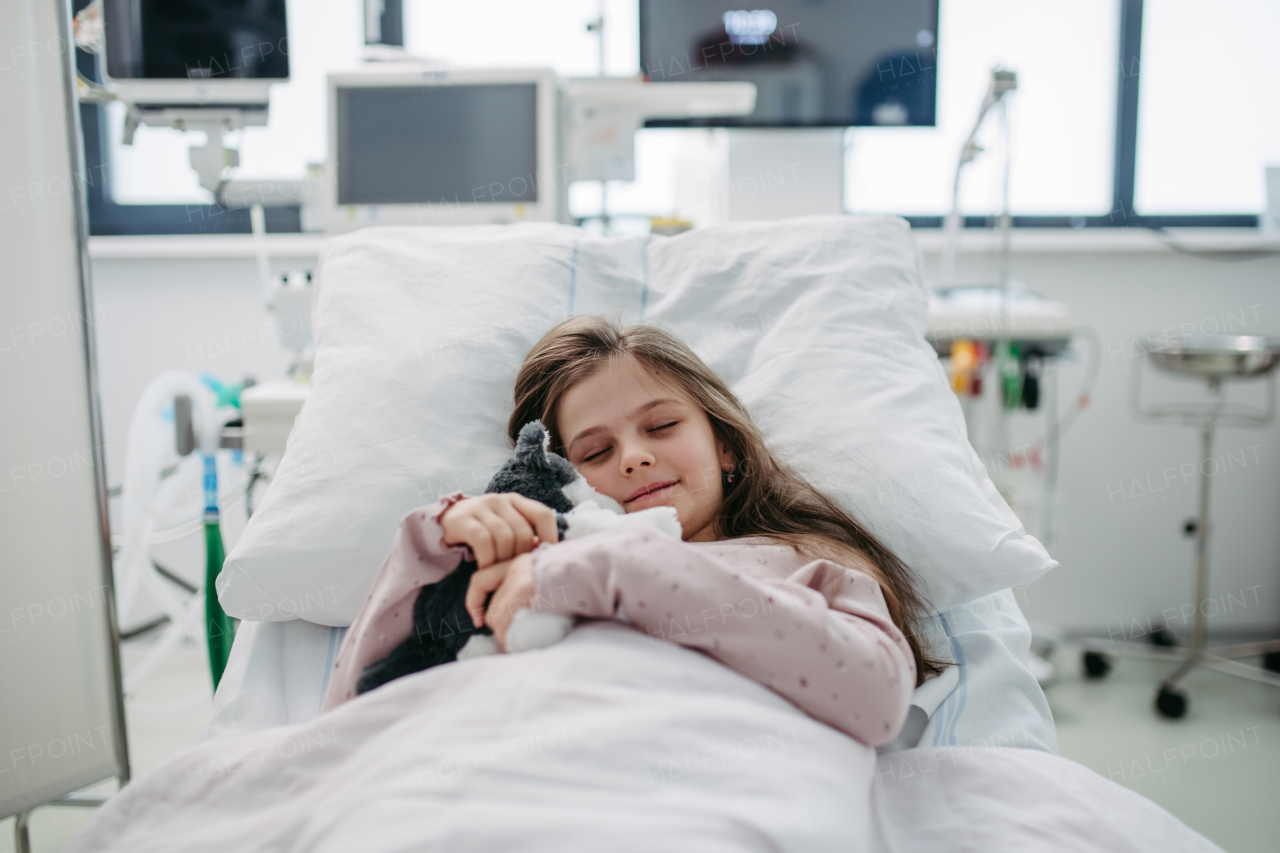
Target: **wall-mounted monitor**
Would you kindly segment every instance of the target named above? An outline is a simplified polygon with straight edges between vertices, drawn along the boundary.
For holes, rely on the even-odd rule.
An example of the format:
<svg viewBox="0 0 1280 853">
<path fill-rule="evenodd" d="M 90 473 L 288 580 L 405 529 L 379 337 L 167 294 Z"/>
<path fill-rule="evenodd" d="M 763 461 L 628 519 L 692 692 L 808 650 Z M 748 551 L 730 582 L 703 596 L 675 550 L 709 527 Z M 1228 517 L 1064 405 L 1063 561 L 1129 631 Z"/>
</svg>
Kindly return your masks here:
<svg viewBox="0 0 1280 853">
<path fill-rule="evenodd" d="M 936 119 L 936 55 L 939 0 L 772 0 L 745 6 L 724 0 L 640 0 L 640 69 L 652 82 L 743 81 L 757 85 L 756 109 L 750 116 L 649 121 L 648 125 L 811 126 L 935 125 Z"/>
<path fill-rule="evenodd" d="M 381 63 L 358 70 L 329 75 L 329 127 L 330 161 L 326 170 L 328 201 L 325 219 L 326 230 L 340 231 L 373 224 L 465 224 L 564 219 L 568 176 L 562 151 L 562 81 L 549 69 L 443 70 L 404 64 Z"/>
<path fill-rule="evenodd" d="M 267 103 L 269 84 L 289 79 L 289 51 L 285 0 L 104 0 L 107 81 L 123 100 L 145 106 L 186 107 L 213 104 L 223 106 L 260 106 Z"/>
</svg>

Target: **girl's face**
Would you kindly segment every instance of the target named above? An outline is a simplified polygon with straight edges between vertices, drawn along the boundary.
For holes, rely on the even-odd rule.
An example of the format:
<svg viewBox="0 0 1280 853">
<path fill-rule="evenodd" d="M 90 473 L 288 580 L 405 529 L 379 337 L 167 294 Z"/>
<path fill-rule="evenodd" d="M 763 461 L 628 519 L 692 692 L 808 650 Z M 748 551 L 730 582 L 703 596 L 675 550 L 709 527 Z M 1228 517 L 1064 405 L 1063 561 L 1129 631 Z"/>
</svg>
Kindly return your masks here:
<svg viewBox="0 0 1280 853">
<path fill-rule="evenodd" d="M 632 357 L 612 360 L 586 379 L 571 387 L 559 401 L 557 415 L 560 435 L 565 442 L 566 456 L 594 489 L 618 501 L 628 513 L 655 506 L 675 506 L 686 541 L 714 540 L 712 525 L 723 499 L 721 473 L 735 464 L 733 458 L 715 435 L 704 411 L 680 389 L 657 379 Z"/>
</svg>

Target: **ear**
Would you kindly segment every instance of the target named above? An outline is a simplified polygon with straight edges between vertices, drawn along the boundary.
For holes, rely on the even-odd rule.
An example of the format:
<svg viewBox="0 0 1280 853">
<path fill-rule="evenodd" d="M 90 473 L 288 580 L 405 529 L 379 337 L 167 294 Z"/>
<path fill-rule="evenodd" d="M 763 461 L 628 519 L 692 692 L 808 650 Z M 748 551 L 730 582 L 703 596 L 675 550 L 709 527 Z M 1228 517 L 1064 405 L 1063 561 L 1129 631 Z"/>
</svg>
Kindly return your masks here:
<svg viewBox="0 0 1280 853">
<path fill-rule="evenodd" d="M 737 460 L 724 441 L 717 438 L 716 445 L 719 463 L 722 469 L 726 466 L 732 468 L 737 466 Z"/>
</svg>

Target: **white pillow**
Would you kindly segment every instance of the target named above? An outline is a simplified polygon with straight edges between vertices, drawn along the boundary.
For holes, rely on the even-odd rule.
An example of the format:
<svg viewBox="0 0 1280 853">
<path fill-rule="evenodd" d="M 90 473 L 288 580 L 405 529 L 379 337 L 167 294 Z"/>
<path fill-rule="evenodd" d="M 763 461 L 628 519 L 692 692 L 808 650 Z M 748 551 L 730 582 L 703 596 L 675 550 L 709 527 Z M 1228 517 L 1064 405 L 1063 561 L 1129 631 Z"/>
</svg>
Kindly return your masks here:
<svg viewBox="0 0 1280 853">
<path fill-rule="evenodd" d="M 609 311 L 623 320 L 659 323 L 685 340 L 741 397 L 776 450 L 815 482 L 842 500 L 919 574 L 932 605 L 940 610 L 1001 589 L 1031 582 L 1056 564 L 1004 504 L 967 440 L 961 410 L 932 348 L 923 339 L 928 301 L 909 227 L 902 219 L 879 217 L 812 217 L 768 223 L 737 223 L 667 237 L 601 238 L 561 225 L 371 228 L 329 240 L 322 255 L 314 317 L 317 351 L 311 394 L 290 437 L 280 469 L 218 579 L 219 600 L 231 616 L 272 621 L 295 618 L 338 627 L 353 621 L 387 553 L 393 533 L 407 511 L 456 490 L 477 495 L 510 452 L 505 433 L 516 372 L 523 357 L 549 326 L 573 314 Z"/>
</svg>

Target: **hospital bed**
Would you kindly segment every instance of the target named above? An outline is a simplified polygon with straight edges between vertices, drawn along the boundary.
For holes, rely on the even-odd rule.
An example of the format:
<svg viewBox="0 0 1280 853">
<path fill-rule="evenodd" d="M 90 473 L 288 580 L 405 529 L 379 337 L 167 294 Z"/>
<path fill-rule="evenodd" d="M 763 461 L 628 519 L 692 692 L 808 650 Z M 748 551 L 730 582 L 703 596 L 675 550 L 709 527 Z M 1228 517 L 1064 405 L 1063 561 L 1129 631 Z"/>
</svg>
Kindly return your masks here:
<svg viewBox="0 0 1280 853">
<path fill-rule="evenodd" d="M 378 838 L 387 849 L 430 849 L 434 839 L 466 849 L 598 849 L 607 837 L 611 849 L 874 850 L 1011 849 L 1216 850 L 1212 845 L 1139 796 L 1059 756 L 1048 703 L 1026 664 L 1031 634 L 1015 592 L 1056 565 L 1002 502 L 964 436 L 963 418 L 924 333 L 927 300 L 909 227 L 893 218 L 819 217 L 714 228 L 670 238 L 592 238 L 567 226 L 372 229 L 330 241 L 322 258 L 314 315 L 317 343 L 314 382 L 271 488 L 227 562 L 217 588 L 224 607 L 242 621 L 201 743 L 128 789 L 70 849 L 128 849 L 145 837 L 257 849 L 333 849 Z M 918 688 L 899 738 L 875 751 L 807 717 L 776 694 L 691 649 L 652 641 L 615 622 L 587 622 L 550 649 L 448 665 L 405 678 L 322 715 L 319 709 L 342 641 L 405 510 L 455 490 L 476 494 L 506 453 L 504 426 L 513 375 L 528 347 L 560 316 L 603 311 L 665 326 L 686 340 L 740 395 L 771 443 L 805 475 L 848 504 L 918 573 L 935 611 L 923 628 L 927 646 L 950 666 Z M 539 752 L 537 761 L 492 760 L 493 743 L 516 734 L 510 744 Z M 742 758 L 757 731 L 764 731 L 765 754 Z M 458 773 L 458 765 L 489 754 L 479 773 Z M 708 771 L 706 760 L 728 755 L 733 766 Z M 466 835 L 479 823 L 493 830 L 481 843 Z"/>
<path fill-rule="evenodd" d="M 1045 696 L 1026 665 L 1032 634 L 1011 590 L 1004 590 L 933 615 L 929 621 L 929 645 L 942 650 L 953 663 L 941 676 L 917 688 L 906 726 L 899 738 L 879 751 L 884 754 L 918 746 L 1029 748 L 1057 754 L 1057 739 Z M 230 660 L 217 692 L 212 717 L 200 739 L 218 738 L 272 726 L 300 724 L 317 717 L 346 628 L 321 626 L 302 620 L 275 622 L 243 622 L 239 627 Z"/>
</svg>

